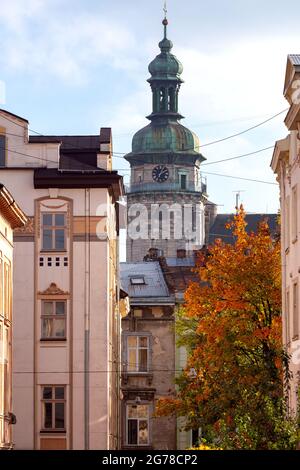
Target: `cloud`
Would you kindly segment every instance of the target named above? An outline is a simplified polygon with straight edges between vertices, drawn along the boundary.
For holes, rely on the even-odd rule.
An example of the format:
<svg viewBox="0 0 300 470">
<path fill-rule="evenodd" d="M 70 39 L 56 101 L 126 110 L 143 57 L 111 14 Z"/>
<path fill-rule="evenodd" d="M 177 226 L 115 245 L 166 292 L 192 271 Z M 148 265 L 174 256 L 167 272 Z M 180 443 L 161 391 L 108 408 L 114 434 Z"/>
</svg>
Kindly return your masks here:
<svg viewBox="0 0 300 470">
<path fill-rule="evenodd" d="M 37 0 L 23 1 L 16 0 L 7 3 L 0 13 L 0 25 L 2 25 L 2 56 L 0 60 L 5 68 L 12 70 L 25 72 L 37 78 L 49 75 L 75 85 L 88 81 L 91 68 L 106 64 L 116 68 L 130 71 L 137 66 L 133 56 L 128 56 L 134 45 L 134 37 L 131 32 L 116 22 L 110 23 L 105 17 L 84 12 L 79 15 L 69 14 L 67 18 L 63 15 L 51 15 L 50 2 Z"/>
</svg>

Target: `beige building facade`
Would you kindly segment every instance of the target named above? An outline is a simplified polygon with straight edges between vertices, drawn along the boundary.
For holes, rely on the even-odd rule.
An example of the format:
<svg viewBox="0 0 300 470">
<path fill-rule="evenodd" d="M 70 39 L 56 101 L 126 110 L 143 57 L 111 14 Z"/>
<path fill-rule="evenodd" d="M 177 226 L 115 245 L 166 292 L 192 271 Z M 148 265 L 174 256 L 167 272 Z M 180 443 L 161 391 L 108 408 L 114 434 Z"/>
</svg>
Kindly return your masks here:
<svg viewBox="0 0 300 470">
<path fill-rule="evenodd" d="M 300 372 L 300 307 L 299 303 L 300 273 L 300 176 L 299 160 L 300 156 L 300 103 L 299 99 L 300 61 L 300 55 L 288 55 L 284 91 L 284 95 L 290 106 L 288 113 L 285 119 L 285 123 L 289 133 L 287 137 L 276 142 L 271 165 L 280 186 L 282 261 L 282 289 L 283 335 L 284 344 L 291 357 L 290 361 L 292 376 L 289 394 L 289 400 L 291 411 L 295 412 L 297 408 Z"/>
<path fill-rule="evenodd" d="M 122 402 L 121 413 L 122 449 L 133 450 L 143 449 L 160 450 L 169 450 L 176 449 L 176 417 L 155 417 L 155 409 L 158 399 L 175 396 L 175 340 L 174 315 L 175 299 L 168 289 L 159 261 L 150 261 L 132 263 L 121 263 L 121 277 L 122 287 L 128 292 L 130 300 L 130 310 L 122 320 Z"/>
<path fill-rule="evenodd" d="M 0 170 L 1 179 L 14 195 L 29 218 L 25 227 L 15 231 L 14 298 L 15 317 L 13 370 L 14 410 L 18 420 L 15 429 L 15 444 L 17 449 L 116 449 L 119 444 L 119 373 L 120 335 L 118 257 L 118 208 L 117 201 L 123 190 L 121 177 L 111 170 L 111 130 L 103 127 L 98 136 L 28 136 L 28 122 L 24 119 L 2 110 L 0 114 L 0 122 L 6 150 Z"/>
<path fill-rule="evenodd" d="M 13 449 L 13 430 L 12 425 L 15 424 L 15 415 L 13 414 L 12 397 L 12 335 L 13 321 L 12 302 L 13 284 L 12 280 L 13 270 L 13 230 L 24 225 L 27 220 L 25 215 L 15 201 L 13 197 L 1 183 L 0 186 L 0 449 Z"/>
</svg>

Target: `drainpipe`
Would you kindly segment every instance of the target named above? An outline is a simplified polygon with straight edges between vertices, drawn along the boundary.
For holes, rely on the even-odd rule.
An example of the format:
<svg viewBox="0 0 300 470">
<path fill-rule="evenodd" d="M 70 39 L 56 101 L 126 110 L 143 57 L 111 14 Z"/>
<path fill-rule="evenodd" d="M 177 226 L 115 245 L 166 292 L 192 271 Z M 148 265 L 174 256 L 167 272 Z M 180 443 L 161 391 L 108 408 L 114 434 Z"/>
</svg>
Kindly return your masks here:
<svg viewBox="0 0 300 470">
<path fill-rule="evenodd" d="M 90 267 L 90 189 L 86 188 L 85 191 L 85 303 L 84 326 L 85 331 L 84 342 L 84 444 L 85 450 L 89 450 L 89 435 L 90 415 L 89 417 L 90 397 L 89 395 L 90 391 L 89 377 L 90 361 L 90 292 L 90 282 L 91 278 Z"/>
</svg>

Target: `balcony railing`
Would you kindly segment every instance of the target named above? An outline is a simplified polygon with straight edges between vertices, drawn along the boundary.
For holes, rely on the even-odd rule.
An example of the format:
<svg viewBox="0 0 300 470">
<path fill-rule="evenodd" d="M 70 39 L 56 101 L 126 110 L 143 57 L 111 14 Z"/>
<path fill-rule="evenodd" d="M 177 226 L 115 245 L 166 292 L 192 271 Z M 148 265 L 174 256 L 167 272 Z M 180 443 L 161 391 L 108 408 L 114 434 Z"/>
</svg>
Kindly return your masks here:
<svg viewBox="0 0 300 470">
<path fill-rule="evenodd" d="M 146 183 L 141 182 L 139 183 L 129 185 L 125 185 L 126 193 L 150 192 L 161 191 L 184 192 L 195 192 L 206 193 L 207 186 L 205 182 L 201 181 L 200 183 L 188 183 L 186 188 L 182 187 L 180 183 L 173 183 L 169 182 L 161 183 L 154 182 Z"/>
</svg>

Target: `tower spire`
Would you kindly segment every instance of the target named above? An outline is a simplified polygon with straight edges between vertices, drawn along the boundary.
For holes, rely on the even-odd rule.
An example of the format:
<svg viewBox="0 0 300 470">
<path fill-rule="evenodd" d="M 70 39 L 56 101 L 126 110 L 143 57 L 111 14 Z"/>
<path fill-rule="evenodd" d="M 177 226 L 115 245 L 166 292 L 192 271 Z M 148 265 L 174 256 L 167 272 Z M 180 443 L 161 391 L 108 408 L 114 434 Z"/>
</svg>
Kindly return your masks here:
<svg viewBox="0 0 300 470">
<path fill-rule="evenodd" d="M 168 10 L 167 9 L 167 3 L 165 0 L 164 5 L 164 9 L 163 7 L 164 14 L 164 18 L 162 23 L 164 26 L 164 39 L 167 39 L 167 24 L 168 26 L 167 14 Z"/>
</svg>

